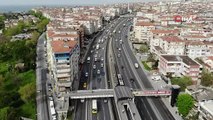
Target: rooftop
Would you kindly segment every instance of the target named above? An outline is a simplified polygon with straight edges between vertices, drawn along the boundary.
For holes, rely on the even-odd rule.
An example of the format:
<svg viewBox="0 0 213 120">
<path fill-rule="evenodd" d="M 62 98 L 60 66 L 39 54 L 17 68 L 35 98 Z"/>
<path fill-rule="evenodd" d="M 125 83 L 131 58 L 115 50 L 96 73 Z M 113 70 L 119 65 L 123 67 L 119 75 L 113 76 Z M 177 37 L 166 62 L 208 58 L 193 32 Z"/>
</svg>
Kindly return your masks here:
<svg viewBox="0 0 213 120">
<path fill-rule="evenodd" d="M 168 61 L 179 62 L 177 61 L 181 62 L 181 61 L 186 64 L 191 66 L 194 65 L 192 66 L 196 65 L 200 65 L 199 64 L 187 56 L 183 56 L 173 55 L 161 55 L 161 57 L 162 57 Z"/>
<path fill-rule="evenodd" d="M 69 40 L 67 41 L 61 40 L 57 40 L 59 41 L 52 41 L 51 44 L 52 48 L 54 53 L 58 53 L 69 52 L 73 49 L 76 44 L 77 46 L 77 41 L 73 41 Z"/>
<path fill-rule="evenodd" d="M 171 42 L 185 42 L 183 40 L 176 36 L 164 36 L 162 37 L 161 37 L 164 41 Z"/>
<path fill-rule="evenodd" d="M 157 34 L 170 34 L 168 33 L 172 34 L 176 33 L 180 33 L 180 31 L 178 30 L 166 30 L 159 29 L 155 30 L 151 30 L 152 33 Z"/>
<path fill-rule="evenodd" d="M 149 22 L 138 22 L 137 21 L 136 26 L 155 26 L 153 23 Z"/>
</svg>

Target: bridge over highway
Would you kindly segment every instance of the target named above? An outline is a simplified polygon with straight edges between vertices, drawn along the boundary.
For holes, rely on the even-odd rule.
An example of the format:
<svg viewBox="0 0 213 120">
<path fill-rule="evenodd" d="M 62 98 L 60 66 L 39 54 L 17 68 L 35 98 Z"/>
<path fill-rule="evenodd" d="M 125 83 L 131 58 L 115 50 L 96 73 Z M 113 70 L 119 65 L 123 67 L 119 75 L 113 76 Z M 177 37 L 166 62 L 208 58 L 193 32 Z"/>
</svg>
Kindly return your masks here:
<svg viewBox="0 0 213 120">
<path fill-rule="evenodd" d="M 94 90 L 82 90 L 72 91 L 71 93 L 63 95 L 63 96 L 68 97 L 70 97 L 72 99 L 77 99 L 94 98 L 105 98 L 114 97 L 115 91 L 114 89 L 96 89 Z M 171 95 L 171 90 L 146 90 L 142 91 L 138 90 L 132 90 L 132 94 L 135 96 L 167 96 Z"/>
</svg>

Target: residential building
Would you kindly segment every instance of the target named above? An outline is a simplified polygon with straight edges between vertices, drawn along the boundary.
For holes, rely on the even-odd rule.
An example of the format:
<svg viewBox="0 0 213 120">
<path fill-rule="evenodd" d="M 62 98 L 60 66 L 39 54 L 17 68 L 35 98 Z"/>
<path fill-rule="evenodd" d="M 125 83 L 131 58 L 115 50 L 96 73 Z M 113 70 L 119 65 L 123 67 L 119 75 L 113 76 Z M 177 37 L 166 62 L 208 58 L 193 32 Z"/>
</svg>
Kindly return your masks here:
<svg viewBox="0 0 213 120">
<path fill-rule="evenodd" d="M 150 31 L 155 29 L 155 27 L 154 23 L 148 22 L 137 22 L 134 27 L 134 35 L 135 39 L 134 42 L 145 43 L 149 43 L 151 36 L 149 33 L 150 33 Z"/>
<path fill-rule="evenodd" d="M 159 59 L 159 63 L 158 68 L 160 73 L 164 75 L 172 75 L 172 77 L 177 77 L 188 76 L 192 78 L 194 84 L 195 84 L 199 83 L 200 73 L 201 75 L 201 70 L 202 66 L 199 64 L 194 60 L 193 60 L 187 56 L 179 55 L 161 55 Z"/>
<path fill-rule="evenodd" d="M 201 58 L 204 64 L 203 65 L 204 68 L 209 72 L 213 73 L 213 56 L 209 56 L 207 57 L 208 56 L 204 57 Z"/>
<path fill-rule="evenodd" d="M 206 100 L 208 101 L 203 101 L 199 102 L 198 110 L 199 112 L 199 120 L 213 120 L 213 100 Z"/>
<path fill-rule="evenodd" d="M 51 41 L 51 60 L 50 62 L 51 70 L 55 79 L 55 85 L 57 94 L 65 92 L 64 93 L 68 92 L 72 90 L 72 84 L 74 80 L 78 78 L 78 66 L 79 56 L 80 52 L 78 43 L 77 41 L 67 40 L 54 40 L 56 41 Z"/>
</svg>

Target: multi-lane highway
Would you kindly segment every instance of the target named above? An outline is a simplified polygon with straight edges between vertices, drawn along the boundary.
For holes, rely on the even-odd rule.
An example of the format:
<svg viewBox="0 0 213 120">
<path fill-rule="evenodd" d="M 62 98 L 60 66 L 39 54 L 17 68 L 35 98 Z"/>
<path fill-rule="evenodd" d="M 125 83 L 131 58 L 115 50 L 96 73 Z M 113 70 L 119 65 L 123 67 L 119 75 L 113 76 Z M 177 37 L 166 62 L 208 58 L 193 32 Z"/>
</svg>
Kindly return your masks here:
<svg viewBox="0 0 213 120">
<path fill-rule="evenodd" d="M 106 54 L 107 46 L 109 38 L 109 34 L 112 33 L 114 26 L 108 24 L 102 34 L 96 38 L 92 44 L 91 48 L 88 49 L 88 55 L 85 57 L 91 59 L 87 62 L 87 58 L 83 64 L 83 65 L 81 73 L 81 78 L 80 82 L 79 89 L 104 89 L 108 88 L 107 82 L 106 63 Z M 78 100 L 77 102 L 75 114 L 75 120 L 97 120 L 95 119 L 102 120 L 109 120 L 113 119 L 112 109 L 110 106 L 110 99 L 99 99 L 97 100 L 98 110 L 97 114 L 92 114 L 92 101 L 91 99 L 88 99 L 84 100 Z M 114 25 L 121 21 L 112 21 L 115 22 Z M 87 77 L 86 73 L 87 74 L 89 75 Z M 99 45 L 98 49 L 97 45 Z"/>
<path fill-rule="evenodd" d="M 47 98 L 46 82 L 47 80 L 47 68 L 45 52 L 45 44 L 44 46 L 45 38 L 45 33 L 44 33 L 39 37 L 37 45 L 37 51 L 36 66 L 37 64 L 36 71 L 36 78 L 37 94 L 36 98 L 37 106 L 37 119 L 40 120 L 49 120 L 49 112 Z"/>
<path fill-rule="evenodd" d="M 124 80 L 125 85 L 130 87 L 134 89 L 153 89 L 146 75 L 142 69 L 142 68 L 135 69 L 134 64 L 134 63 L 138 63 L 128 43 L 127 37 L 128 33 L 128 29 L 129 25 L 131 25 L 130 21 L 127 20 L 124 24 L 126 25 L 121 25 L 117 28 L 116 33 L 114 36 L 113 43 L 113 49 L 116 59 L 117 65 L 117 69 L 122 76 Z M 159 98 L 145 98 L 141 97 L 135 99 L 135 104 L 136 102 L 140 114 L 142 119 L 145 119 L 150 120 L 148 119 L 155 120 L 159 119 L 166 120 L 171 120 L 175 119 L 173 117 Z"/>
<path fill-rule="evenodd" d="M 112 37 L 112 45 L 111 43 L 113 49 L 115 62 L 116 62 L 116 71 L 122 75 L 125 85 L 131 88 L 136 89 L 153 89 L 146 75 L 141 67 L 135 69 L 134 65 L 137 61 L 129 45 L 128 40 L 128 29 L 131 24 L 131 20 L 127 18 L 122 18 L 115 21 L 111 24 L 106 26 L 105 30 L 98 36 L 97 36 L 92 44 L 91 48 L 88 49 L 88 55 L 85 57 L 90 59 L 88 60 L 86 59 L 83 64 L 81 71 L 81 78 L 80 82 L 79 89 L 107 89 L 108 87 L 107 81 L 109 76 L 107 76 L 106 69 L 107 64 L 106 61 L 107 57 L 106 54 L 108 42 Z M 87 99 L 85 100 L 78 100 L 77 102 L 75 114 L 75 120 L 110 120 L 114 119 L 110 99 L 97 99 L 98 110 L 97 114 L 92 114 L 92 99 Z M 142 119 L 149 120 L 155 120 L 159 119 L 164 120 L 172 120 L 174 119 L 163 103 L 159 98 L 145 97 L 137 97 L 135 100 L 138 110 Z"/>
</svg>

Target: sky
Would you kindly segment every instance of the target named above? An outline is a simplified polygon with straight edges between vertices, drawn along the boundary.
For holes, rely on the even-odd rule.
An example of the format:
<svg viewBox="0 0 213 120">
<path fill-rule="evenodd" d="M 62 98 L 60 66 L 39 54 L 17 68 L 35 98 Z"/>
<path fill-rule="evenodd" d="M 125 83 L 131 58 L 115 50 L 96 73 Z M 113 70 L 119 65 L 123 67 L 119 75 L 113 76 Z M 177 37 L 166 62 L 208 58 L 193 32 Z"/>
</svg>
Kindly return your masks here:
<svg viewBox="0 0 213 120">
<path fill-rule="evenodd" d="M 0 6 L 9 5 L 78 5 L 95 4 L 106 4 L 113 3 L 130 2 L 142 2 L 157 1 L 155 0 L 0 0 Z"/>
</svg>

